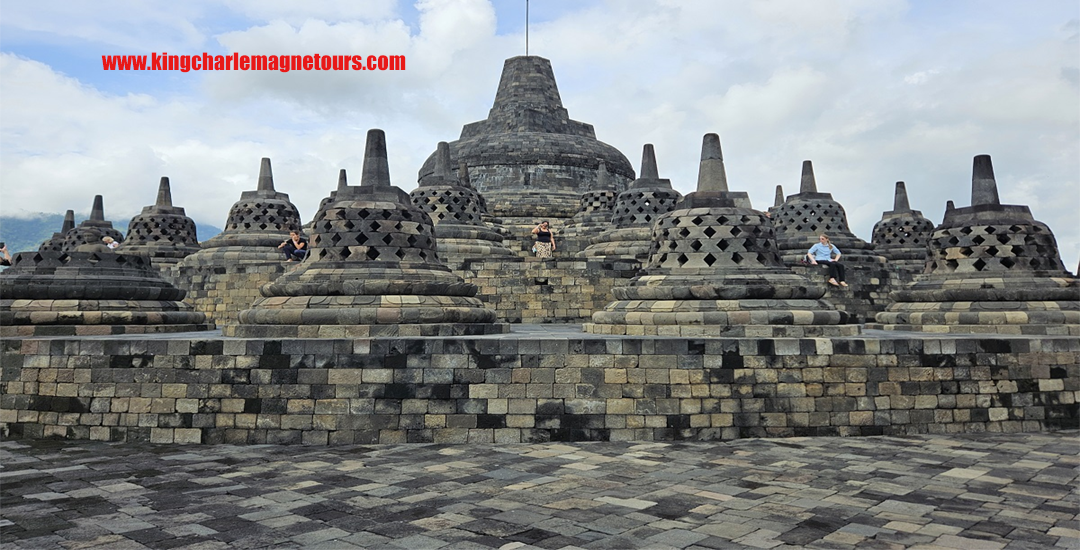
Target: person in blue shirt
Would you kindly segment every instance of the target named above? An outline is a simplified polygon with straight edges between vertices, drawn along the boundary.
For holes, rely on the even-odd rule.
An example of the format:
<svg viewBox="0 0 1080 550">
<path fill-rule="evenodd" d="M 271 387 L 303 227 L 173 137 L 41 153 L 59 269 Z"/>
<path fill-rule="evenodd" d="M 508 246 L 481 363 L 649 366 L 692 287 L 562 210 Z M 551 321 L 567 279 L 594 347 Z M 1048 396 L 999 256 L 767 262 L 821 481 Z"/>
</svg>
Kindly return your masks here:
<svg viewBox="0 0 1080 550">
<path fill-rule="evenodd" d="M 834 286 L 849 287 L 845 280 L 845 266 L 839 262 L 842 253 L 833 245 L 825 234 L 819 235 L 819 242 L 809 249 L 807 255 L 812 265 L 823 264 L 829 268 L 829 284 Z"/>
</svg>

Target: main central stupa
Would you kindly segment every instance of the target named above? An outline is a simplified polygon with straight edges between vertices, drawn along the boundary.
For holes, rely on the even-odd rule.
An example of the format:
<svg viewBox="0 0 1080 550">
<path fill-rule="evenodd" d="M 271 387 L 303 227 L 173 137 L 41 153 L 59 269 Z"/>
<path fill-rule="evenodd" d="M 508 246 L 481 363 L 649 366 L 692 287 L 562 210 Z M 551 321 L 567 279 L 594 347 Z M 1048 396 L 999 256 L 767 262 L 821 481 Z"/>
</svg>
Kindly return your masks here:
<svg viewBox="0 0 1080 550">
<path fill-rule="evenodd" d="M 532 228 L 538 221 L 548 219 L 557 230 L 569 222 L 579 209 L 580 197 L 596 182 L 598 166 L 603 162 L 620 191 L 635 178 L 634 170 L 625 156 L 612 146 L 597 140 L 592 125 L 570 119 L 562 103 L 549 59 L 535 56 L 518 56 L 506 60 L 494 102 L 487 119 L 465 125 L 458 140 L 449 143 L 453 166 L 468 165 L 470 183 L 485 197 L 490 214 L 503 220 L 504 225 Z M 432 153 L 419 171 L 419 180 L 434 173 L 436 154 Z"/>
</svg>

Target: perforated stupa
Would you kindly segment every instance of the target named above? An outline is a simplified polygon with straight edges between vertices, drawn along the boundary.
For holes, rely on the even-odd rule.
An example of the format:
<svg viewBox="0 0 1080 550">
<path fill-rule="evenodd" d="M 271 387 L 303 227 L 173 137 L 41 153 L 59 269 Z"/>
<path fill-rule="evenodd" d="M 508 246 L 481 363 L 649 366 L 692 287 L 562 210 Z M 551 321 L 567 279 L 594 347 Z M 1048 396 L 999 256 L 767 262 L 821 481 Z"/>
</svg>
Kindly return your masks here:
<svg viewBox="0 0 1080 550">
<path fill-rule="evenodd" d="M 241 325 L 224 327 L 225 334 L 246 337 L 357 337 L 407 335 L 439 336 L 506 332 L 508 326 L 494 323 L 496 315 L 474 296 L 478 288 L 455 275 L 438 258 L 434 227 L 428 215 L 413 205 L 407 193 L 390 184 L 384 132 L 369 130 L 360 186 L 338 186 L 334 201 L 326 205 L 314 221 L 310 252 L 300 266 L 261 288 L 262 297 L 239 315 Z"/>
<path fill-rule="evenodd" d="M 627 286 L 612 289 L 616 300 L 593 316 L 593 322 L 584 326 L 588 333 L 676 336 L 793 337 L 850 335 L 859 333 L 856 325 L 843 325 L 848 316 L 820 298 L 826 293 L 823 285 L 813 283 L 785 267 L 777 251 L 771 224 L 764 213 L 751 208 L 747 192 L 729 192 L 718 134 L 704 135 L 697 190 L 683 198 L 676 209 L 659 217 L 651 233 L 655 242 L 646 269 Z"/>
<path fill-rule="evenodd" d="M 590 245 L 578 255 L 586 258 L 617 259 L 643 261 L 647 259 L 653 243 L 652 227 L 658 218 L 674 209 L 682 195 L 673 189 L 669 179 L 659 177 L 653 144 L 645 144 L 643 148 L 640 177 L 616 197 L 611 220 L 612 228 L 593 238 Z"/>
<path fill-rule="evenodd" d="M 811 160 L 803 161 L 800 192 L 787 197 L 783 204 L 770 210 L 772 222 L 776 232 L 776 241 L 784 261 L 789 264 L 799 262 L 813 245 L 817 243 L 821 234 L 826 234 L 842 254 L 843 260 L 848 263 L 883 264 L 886 259 L 873 251 L 873 245 L 859 238 L 850 231 L 844 209 L 829 193 L 818 192 Z"/>
<path fill-rule="evenodd" d="M 874 225 L 871 242 L 875 245 L 875 251 L 884 256 L 890 265 L 910 271 L 920 272 L 924 271 L 927 254 L 927 245 L 935 224 L 923 216 L 921 212 L 910 208 L 905 184 L 901 181 L 896 183 L 893 209 L 883 213 L 881 220 Z"/>
<path fill-rule="evenodd" d="M 195 222 L 187 216 L 183 208 L 173 206 L 169 178 L 163 176 L 160 180 L 155 204 L 143 208 L 140 214 L 133 218 L 129 224 L 128 232 L 120 251 L 127 254 L 142 254 L 150 257 L 154 265 L 159 267 L 175 264 L 185 257 L 200 250 Z"/>
<path fill-rule="evenodd" d="M 990 155 L 974 157 L 970 207 L 946 209 L 942 224 L 935 228 L 930 239 L 926 272 L 907 288 L 892 293 L 893 303 L 876 317 L 879 328 L 890 330 L 922 330 L 934 332 L 1034 334 L 1067 334 L 1080 337 L 1080 281 L 1065 270 L 1053 234 L 1046 225 L 1035 220 L 1026 205 L 1001 205 Z"/>
</svg>

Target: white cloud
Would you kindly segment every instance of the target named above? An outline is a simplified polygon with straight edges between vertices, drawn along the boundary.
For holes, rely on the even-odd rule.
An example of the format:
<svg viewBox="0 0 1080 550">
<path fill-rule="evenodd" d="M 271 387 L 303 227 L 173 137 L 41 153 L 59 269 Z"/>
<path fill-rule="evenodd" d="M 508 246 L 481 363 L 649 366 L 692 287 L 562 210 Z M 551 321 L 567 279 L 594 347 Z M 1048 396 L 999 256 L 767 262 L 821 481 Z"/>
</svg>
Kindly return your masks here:
<svg viewBox="0 0 1080 550">
<path fill-rule="evenodd" d="M 971 157 L 993 154 L 1003 199 L 1030 205 L 1035 216 L 1055 230 L 1067 266 L 1076 267 L 1080 244 L 1075 214 L 1080 203 L 1080 65 L 1075 4 L 1047 3 L 1038 11 L 1005 3 L 984 10 L 979 3 L 939 5 L 952 19 L 929 17 L 925 5 L 857 0 L 740 2 L 663 0 L 627 2 L 611 0 L 574 7 L 530 28 L 530 52 L 551 59 L 570 117 L 593 124 L 599 138 L 619 148 L 637 167 L 642 143 L 655 143 L 661 174 L 686 193 L 694 186 L 702 133 L 720 133 L 732 189 L 749 191 L 759 209 L 772 204 L 775 184 L 796 193 L 802 159 L 813 159 L 820 187 L 846 206 L 854 232 L 867 239 L 881 212 L 891 209 L 893 182 L 907 181 L 912 206 L 939 222 L 947 199 L 962 207 L 969 202 Z M 438 141 L 456 139 L 463 124 L 486 117 L 504 59 L 524 52 L 523 35 L 496 36 L 496 11 L 487 0 L 420 1 L 414 26 L 396 14 L 394 2 L 302 4 L 237 0 L 223 5 L 194 2 L 181 5 L 109 3 L 99 11 L 52 3 L 4 7 L 4 28 L 117 45 L 139 51 L 160 51 L 158 43 L 260 54 L 371 53 L 407 56 L 405 73 L 196 73 L 169 75 L 185 86 L 183 92 L 108 94 L 91 81 L 75 81 L 40 63 L 6 54 L 0 61 L 0 176 L 4 189 L 3 213 L 33 205 L 28 210 L 86 209 L 94 192 L 106 193 L 106 211 L 129 216 L 151 201 L 158 176 L 171 175 L 176 202 L 202 221 L 220 225 L 240 191 L 253 188 L 260 156 L 272 156 L 279 189 L 289 193 L 306 217 L 336 182 L 336 169 L 344 166 L 358 176 L 366 129 L 386 129 L 394 184 L 411 190 L 419 167 Z M 248 19 L 223 31 L 204 24 L 220 11 Z"/>
</svg>

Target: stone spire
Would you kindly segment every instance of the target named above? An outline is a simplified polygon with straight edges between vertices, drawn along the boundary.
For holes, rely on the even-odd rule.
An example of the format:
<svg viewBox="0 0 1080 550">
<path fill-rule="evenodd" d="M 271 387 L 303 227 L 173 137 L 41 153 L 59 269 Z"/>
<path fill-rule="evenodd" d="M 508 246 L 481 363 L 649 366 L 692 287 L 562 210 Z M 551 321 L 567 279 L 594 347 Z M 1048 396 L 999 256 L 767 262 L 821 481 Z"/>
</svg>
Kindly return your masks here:
<svg viewBox="0 0 1080 550">
<path fill-rule="evenodd" d="M 390 181 L 389 168 L 386 150 L 385 135 L 382 131 L 369 131 L 367 140 L 360 185 L 362 187 L 390 187 Z"/>
<path fill-rule="evenodd" d="M 265 157 L 261 159 L 260 168 L 257 184 L 257 190 L 262 191 L 275 192 L 271 164 L 271 160 Z"/>
<path fill-rule="evenodd" d="M 638 181 L 642 181 L 646 182 L 659 179 L 657 163 L 653 144 L 648 143 L 644 145 L 643 149 L 640 173 Z"/>
<path fill-rule="evenodd" d="M 1000 205 L 997 186 L 990 155 L 977 155 L 973 161 L 973 167 L 971 201 L 971 206 L 986 205 Z"/>
<path fill-rule="evenodd" d="M 339 172 L 338 182 L 337 189 L 339 190 L 344 189 L 348 187 L 346 169 L 340 169 Z"/>
<path fill-rule="evenodd" d="M 778 207 L 782 205 L 785 199 L 783 190 L 782 185 L 777 185 L 776 187 L 774 199 L 774 207 Z"/>
<path fill-rule="evenodd" d="M 911 212 L 906 187 L 904 181 L 897 181 L 895 187 L 893 212 L 899 213 L 904 212 Z"/>
<path fill-rule="evenodd" d="M 875 246 L 875 250 L 888 260 L 889 265 L 911 272 L 920 272 L 924 269 L 927 252 L 927 243 L 935 225 L 923 216 L 921 212 L 911 210 L 905 184 L 900 181 L 895 183 L 894 203 L 893 210 L 884 212 L 880 221 L 875 224 L 872 235 L 872 242 Z"/>
<path fill-rule="evenodd" d="M 240 326 L 225 326 L 224 333 L 229 336 L 283 338 L 312 337 L 438 336 L 505 332 L 507 325 L 494 324 L 495 314 L 474 297 L 478 287 L 464 282 L 439 261 L 434 228 L 428 215 L 412 205 L 406 192 L 390 184 L 384 131 L 372 128 L 368 133 L 362 185 L 339 188 L 334 201 L 325 206 L 313 222 L 309 254 L 299 266 L 261 288 L 262 297 L 240 315 Z"/>
<path fill-rule="evenodd" d="M 161 177 L 158 188 L 157 197 L 154 205 L 144 207 L 140 214 L 131 219 L 124 243 L 116 250 L 125 254 L 139 254 L 151 257 L 154 265 L 160 269 L 166 269 L 176 264 L 183 258 L 200 250 L 195 222 L 185 214 L 185 210 L 172 204 L 170 181 L 168 177 Z"/>
<path fill-rule="evenodd" d="M 155 206 L 162 207 L 171 207 L 173 206 L 171 193 L 170 182 L 169 178 L 163 175 L 160 180 Z"/>
<path fill-rule="evenodd" d="M 956 208 L 950 202 L 941 225 L 934 228 L 929 240 L 925 272 L 910 287 L 890 294 L 893 301 L 877 318 L 880 328 L 902 330 L 930 330 L 937 332 L 1080 335 L 1080 282 L 1064 269 L 1053 234 L 1045 224 L 1034 220 L 1028 206 L 1000 204 L 990 158 L 981 154 L 973 160 L 972 206 Z"/>
<path fill-rule="evenodd" d="M 702 147 L 697 186 L 697 192 L 728 192 L 727 178 L 722 155 L 720 140 L 718 134 L 712 133 L 705 135 Z"/>
<path fill-rule="evenodd" d="M 772 226 L 765 214 L 750 208 L 746 192 L 728 192 L 723 177 L 718 135 L 706 134 L 703 141 L 698 190 L 686 196 L 673 211 L 659 215 L 649 231 L 653 239 L 645 269 L 625 287 L 613 287 L 614 301 L 593 315 L 593 322 L 585 325 L 586 332 L 605 334 L 635 334 L 690 337 L 713 336 L 748 337 L 800 337 L 854 335 L 860 330 L 854 325 L 843 325 L 849 317 L 821 299 L 826 287 L 793 273 L 783 264 L 776 248 Z"/>
<path fill-rule="evenodd" d="M 108 251 L 101 240 L 105 237 L 110 237 L 118 242 L 124 241 L 124 235 L 119 231 L 115 229 L 110 221 L 105 220 L 102 195 L 95 195 L 89 218 L 65 234 L 62 248 L 63 252 L 71 252 L 84 247 L 89 247 L 85 251 Z"/>
<path fill-rule="evenodd" d="M 74 210 L 67 210 L 65 214 L 60 232 L 54 234 L 47 240 L 42 243 L 39 247 L 39 251 L 54 251 L 58 252 L 62 250 L 66 234 L 75 227 L 74 214 Z"/>
<path fill-rule="evenodd" d="M 817 193 L 818 191 L 812 163 L 810 160 L 804 160 L 802 166 L 802 171 L 800 187 L 800 193 Z"/>
</svg>

